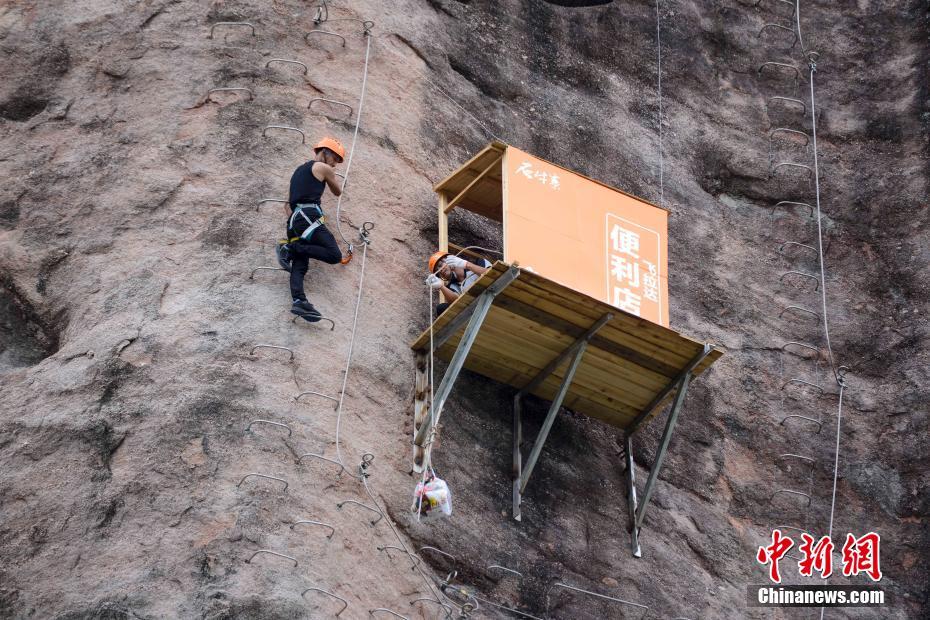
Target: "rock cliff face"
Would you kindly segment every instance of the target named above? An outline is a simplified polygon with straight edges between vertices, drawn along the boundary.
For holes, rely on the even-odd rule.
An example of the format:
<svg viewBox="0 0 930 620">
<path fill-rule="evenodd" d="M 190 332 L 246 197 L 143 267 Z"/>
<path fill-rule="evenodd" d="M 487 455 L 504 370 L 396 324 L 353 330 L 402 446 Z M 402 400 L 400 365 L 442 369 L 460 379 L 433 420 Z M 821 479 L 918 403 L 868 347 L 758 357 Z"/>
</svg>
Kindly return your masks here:
<svg viewBox="0 0 930 620">
<path fill-rule="evenodd" d="M 430 187 L 494 136 L 648 199 L 659 200 L 654 4 L 634 1 L 571 9 L 535 0 L 330 2 L 327 27 L 346 39 L 311 35 L 314 7 L 298 0 L 197 2 L 77 0 L 63 5 L 15 0 L 0 6 L 0 172 L 0 487 L 0 616 L 18 618 L 281 618 L 334 616 L 342 603 L 309 588 L 323 588 L 347 600 L 346 619 L 383 607 L 412 618 L 437 617 L 437 605 L 419 602 L 451 570 L 481 597 L 543 618 L 643 617 L 643 611 L 549 589 L 556 580 L 650 606 L 645 618 L 769 618 L 772 612 L 747 608 L 745 586 L 765 579 L 754 553 L 775 525 L 794 524 L 824 533 L 830 516 L 838 390 L 826 357 L 805 361 L 780 349 L 787 340 L 824 344 L 820 323 L 778 313 L 788 304 L 819 310 L 819 290 L 780 276 L 788 270 L 817 273 L 816 256 L 777 252 L 782 240 L 816 241 L 814 221 L 771 209 L 778 200 L 813 201 L 806 177 L 771 176 L 771 159 L 810 163 L 810 149 L 769 139 L 771 127 L 810 129 L 810 119 L 764 106 L 768 97 L 787 92 L 806 100 L 807 86 L 756 72 L 767 59 L 807 66 L 798 46 L 757 33 L 766 21 L 792 22 L 779 2 L 662 2 L 664 203 L 670 216 L 672 327 L 727 348 L 726 356 L 693 386 L 644 528 L 642 560 L 629 555 L 623 480 L 615 430 L 567 412 L 559 416 L 526 498 L 522 524 L 509 519 L 510 389 L 465 375 L 447 408 L 435 463 L 456 494 L 453 520 L 420 525 L 409 515 L 413 361 L 407 345 L 428 323 L 422 264 L 435 245 L 435 203 Z M 827 299 L 833 355 L 846 374 L 834 533 L 880 531 L 887 609 L 826 611 L 829 618 L 918 618 L 928 614 L 928 347 L 927 189 L 930 100 L 927 6 L 919 2 L 815 2 L 800 7 L 804 47 L 820 52 L 816 76 Z M 283 225 L 282 205 L 259 200 L 284 198 L 290 173 L 321 134 L 352 142 L 367 48 L 370 52 L 364 108 L 339 221 L 350 241 L 363 221 L 374 222 L 370 248 L 346 266 L 312 265 L 310 298 L 336 327 L 292 323 L 284 273 L 253 268 L 274 265 L 273 244 Z M 483 222 L 455 216 L 453 238 L 488 245 L 499 241 Z M 636 441 L 645 469 L 651 466 L 662 418 Z M 339 426 L 330 400 L 303 391 L 339 397 L 349 351 L 353 353 Z M 811 509 L 772 494 L 778 488 L 807 489 L 810 471 Z M 823 420 L 821 433 L 779 420 L 789 413 Z M 418 566 L 391 546 L 439 548 L 456 559 L 426 549 Z M 824 386 L 824 396 L 782 386 L 795 376 Z M 366 452 L 375 455 L 365 484 L 352 476 Z M 786 452 L 813 456 L 811 469 L 778 458 Z M 538 402 L 527 412 L 530 438 L 546 407 Z M 349 102 L 354 112 L 314 102 L 315 97 Z M 285 422 L 291 429 L 260 424 L 244 430 L 254 418 Z M 485 569 L 493 563 L 519 570 L 524 578 Z M 484 602 L 475 617 L 507 615 Z M 776 617 L 811 617 L 813 610 L 782 611 Z M 268 130 L 266 125 L 296 126 L 306 134 Z M 227 21 L 249 21 L 256 29 L 218 26 Z M 205 95 L 214 87 L 249 88 L 244 91 Z M 360 283 L 357 338 L 350 340 Z M 272 57 L 299 60 L 310 68 L 272 62 Z M 370 40 L 356 19 L 375 21 Z M 345 461 L 348 471 L 311 456 Z"/>
</svg>

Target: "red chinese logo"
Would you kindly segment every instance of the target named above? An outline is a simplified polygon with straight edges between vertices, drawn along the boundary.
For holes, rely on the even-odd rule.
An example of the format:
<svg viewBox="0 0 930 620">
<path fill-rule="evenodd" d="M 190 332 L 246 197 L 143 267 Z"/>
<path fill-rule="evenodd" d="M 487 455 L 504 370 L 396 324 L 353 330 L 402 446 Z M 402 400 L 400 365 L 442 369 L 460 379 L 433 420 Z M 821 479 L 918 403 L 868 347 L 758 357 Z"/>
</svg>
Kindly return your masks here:
<svg viewBox="0 0 930 620">
<path fill-rule="evenodd" d="M 803 557 L 798 563 L 800 575 L 809 577 L 813 576 L 813 571 L 816 570 L 820 573 L 821 578 L 825 579 L 832 574 L 832 554 L 834 545 L 828 536 L 824 536 L 814 545 L 814 538 L 806 533 L 802 533 L 802 537 L 803 543 L 798 547 Z"/>
<path fill-rule="evenodd" d="M 770 564 L 770 579 L 776 583 L 781 583 L 781 577 L 778 562 L 790 549 L 794 544 L 791 538 L 783 536 L 780 530 L 776 529 L 772 533 L 772 541 L 771 545 L 764 547 L 759 547 L 757 554 L 757 561 L 763 565 Z"/>
<path fill-rule="evenodd" d="M 880 535 L 874 532 L 870 532 L 860 537 L 848 533 L 842 549 L 842 573 L 846 578 L 864 573 L 876 582 L 882 579 L 880 564 Z M 807 533 L 801 533 L 802 543 L 797 547 L 802 556 L 797 563 L 800 576 L 813 577 L 815 570 L 823 580 L 829 577 L 833 574 L 833 552 L 836 546 L 827 535 L 817 540 Z M 772 582 L 780 584 L 782 580 L 779 562 L 795 544 L 791 538 L 783 535 L 778 528 L 772 531 L 771 544 L 758 548 L 756 559 L 761 565 L 769 565 L 769 576 Z"/>
<path fill-rule="evenodd" d="M 847 577 L 865 573 L 874 581 L 879 581 L 882 577 L 880 566 L 880 536 L 873 531 L 857 539 L 852 533 L 847 534 L 846 541 L 842 549 L 843 575 Z"/>
</svg>

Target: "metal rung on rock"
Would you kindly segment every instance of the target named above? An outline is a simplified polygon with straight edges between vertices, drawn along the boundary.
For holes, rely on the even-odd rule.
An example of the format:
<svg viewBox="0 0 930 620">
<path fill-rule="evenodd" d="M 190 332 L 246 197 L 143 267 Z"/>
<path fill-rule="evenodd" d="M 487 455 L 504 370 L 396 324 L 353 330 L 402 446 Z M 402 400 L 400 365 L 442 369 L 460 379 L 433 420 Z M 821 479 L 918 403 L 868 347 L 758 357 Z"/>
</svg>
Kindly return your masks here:
<svg viewBox="0 0 930 620">
<path fill-rule="evenodd" d="M 517 575 L 522 579 L 524 577 L 523 574 L 518 571 L 499 565 L 490 565 L 484 570 L 489 571 L 494 570 L 498 570 Z"/>
<path fill-rule="evenodd" d="M 790 489 L 779 489 L 774 492 L 770 498 L 771 503 L 777 495 L 782 494 L 787 494 L 801 497 L 806 498 L 808 508 L 812 502 L 812 497 L 808 494 L 803 492 Z"/>
<path fill-rule="evenodd" d="M 299 520 L 290 525 L 290 529 L 292 530 L 298 525 L 314 525 L 324 527 L 329 529 L 330 533 L 326 537 L 331 540 L 335 532 L 335 528 L 331 525 L 326 523 L 310 520 Z"/>
<path fill-rule="evenodd" d="M 311 453 L 306 453 L 298 456 L 298 463 L 305 458 L 313 458 L 331 463 L 336 465 L 340 467 L 339 475 L 341 476 L 342 472 L 345 468 L 340 462 L 330 458 L 326 457 L 321 454 Z"/>
<path fill-rule="evenodd" d="M 816 318 L 818 323 L 822 322 L 820 314 L 814 311 L 795 305 L 789 305 L 784 308 L 779 314 L 780 319 L 786 312 L 791 311 L 798 312 L 810 315 Z"/>
<path fill-rule="evenodd" d="M 453 555 L 431 546 L 424 546 L 419 549 L 419 553 L 423 553 L 425 551 L 430 551 L 442 555 L 451 559 L 453 563 L 454 568 L 457 564 L 457 559 Z"/>
<path fill-rule="evenodd" d="M 822 422 L 813 418 L 806 416 L 798 414 L 791 414 L 786 416 L 778 423 L 782 426 L 790 419 L 800 419 L 813 424 L 817 425 L 817 429 L 816 434 L 820 433 L 822 429 Z"/>
<path fill-rule="evenodd" d="M 824 388 L 819 385 L 810 382 L 802 379 L 793 378 L 783 384 L 781 389 L 784 390 L 789 385 L 793 384 L 806 385 L 811 387 L 819 391 L 822 396 L 825 393 Z"/>
<path fill-rule="evenodd" d="M 810 250 L 816 253 L 817 249 L 812 246 L 805 244 L 797 242 L 791 241 L 784 241 L 778 248 L 779 253 L 784 254 L 784 249 L 788 246 L 797 246 L 806 249 Z"/>
<path fill-rule="evenodd" d="M 820 278 L 814 275 L 794 270 L 790 270 L 783 273 L 779 279 L 779 281 L 784 281 L 785 278 L 790 275 L 797 276 L 810 279 L 815 282 L 815 291 L 819 290 L 820 284 Z"/>
<path fill-rule="evenodd" d="M 338 38 L 341 40 L 341 46 L 345 48 L 346 40 L 343 36 L 333 32 L 322 30 L 312 30 L 314 31 L 307 32 L 304 36 L 305 43 L 309 46 L 309 37 L 312 35 L 325 35 Z"/>
<path fill-rule="evenodd" d="M 784 453 L 779 455 L 779 458 L 796 458 L 802 460 L 809 461 L 812 465 L 815 461 L 815 459 L 811 457 L 790 453 Z"/>
<path fill-rule="evenodd" d="M 331 20 L 327 18 L 323 20 L 322 15 L 322 8 L 318 7 L 318 11 L 317 15 L 314 19 L 314 24 L 318 26 L 325 22 L 326 23 L 345 21 L 358 22 L 362 24 L 363 28 L 362 34 L 367 36 L 376 23 L 370 20 L 364 20 L 357 18 L 339 18 Z"/>
<path fill-rule="evenodd" d="M 343 607 L 334 615 L 338 617 L 348 606 L 348 601 L 345 599 L 333 593 L 323 589 L 315 587 L 308 587 L 301 593 L 301 597 L 304 597 L 307 592 L 318 592 L 329 596 L 333 598 L 338 600 L 343 603 Z"/>
<path fill-rule="evenodd" d="M 801 169 L 807 171 L 809 184 L 812 182 L 814 173 L 812 168 L 810 166 L 793 162 L 780 162 L 773 168 L 773 175 L 777 174 L 784 169 Z"/>
<path fill-rule="evenodd" d="M 761 75 L 766 68 L 771 68 L 774 70 L 784 70 L 786 69 L 794 72 L 796 76 L 795 79 L 796 83 L 799 80 L 803 81 L 803 77 L 798 67 L 790 64 L 772 61 L 768 61 L 759 66 L 758 73 Z"/>
<path fill-rule="evenodd" d="M 322 102 L 327 103 L 333 105 L 345 107 L 349 110 L 349 119 L 354 115 L 354 108 L 350 105 L 346 103 L 336 100 L 316 97 L 310 100 L 307 107 L 308 110 L 312 110 L 313 104 L 316 102 Z"/>
<path fill-rule="evenodd" d="M 250 564 L 253 558 L 260 554 L 266 554 L 287 559 L 293 562 L 295 568 L 300 564 L 296 558 L 275 551 L 264 549 L 260 549 L 253 553 L 249 558 L 244 561 Z"/>
<path fill-rule="evenodd" d="M 378 509 L 357 501 L 349 499 L 351 500 L 345 500 L 336 504 L 337 508 L 341 509 L 345 504 L 351 504 L 356 505 L 378 514 L 378 518 L 371 522 L 372 525 L 374 525 L 384 517 L 383 513 Z"/>
<path fill-rule="evenodd" d="M 295 396 L 294 397 L 295 402 L 299 402 L 300 398 L 305 395 L 313 395 L 329 400 L 333 401 L 335 403 L 334 408 L 338 407 L 339 399 L 334 397 L 330 396 L 314 391 L 308 391 L 304 391 Z"/>
<path fill-rule="evenodd" d="M 286 424 L 269 420 L 261 419 L 256 419 L 251 421 L 247 428 L 245 429 L 248 433 L 254 424 L 260 423 L 280 427 L 287 429 L 289 438 L 292 434 L 292 429 Z"/>
<path fill-rule="evenodd" d="M 369 609 L 369 616 L 374 617 L 376 613 L 386 613 L 390 614 L 395 617 L 400 618 L 403 620 L 410 620 L 406 617 L 389 609 L 382 608 Z"/>
<path fill-rule="evenodd" d="M 802 203 L 800 202 L 783 200 L 778 202 L 773 206 L 771 214 L 774 215 L 775 209 L 786 206 L 791 207 L 807 207 L 810 211 L 810 217 L 813 218 L 814 214 L 814 210 L 812 206 L 806 203 Z"/>
<path fill-rule="evenodd" d="M 241 488 L 241 484 L 247 479 L 251 477 L 258 477 L 272 480 L 284 483 L 284 487 L 283 492 L 287 493 L 288 482 L 284 479 L 260 473 L 251 472 L 245 475 L 239 482 L 236 486 Z"/>
<path fill-rule="evenodd" d="M 335 325 L 334 320 L 321 316 L 318 320 L 313 322 L 325 321 L 330 323 L 331 327 L 330 331 L 334 331 Z M 295 315 L 291 322 L 296 324 L 297 319 L 303 318 Z M 310 323 L 308 320 L 304 322 Z"/>
<path fill-rule="evenodd" d="M 798 135 L 802 136 L 805 140 L 804 146 L 808 146 L 810 142 L 810 138 L 807 133 L 798 130 L 782 127 L 773 129 L 770 133 L 770 145 L 774 141 L 775 135 L 780 132 L 782 133 L 786 133 L 790 135 Z"/>
<path fill-rule="evenodd" d="M 789 346 L 795 346 L 803 349 L 807 349 L 815 352 L 819 358 L 820 354 L 820 350 L 814 346 L 804 343 L 794 341 L 790 341 L 782 345 L 781 348 L 784 352 L 791 353 L 788 349 Z"/>
<path fill-rule="evenodd" d="M 288 59 L 280 58 L 273 58 L 266 62 L 265 68 L 270 68 L 271 63 L 277 63 L 298 65 L 303 68 L 303 74 L 306 75 L 308 74 L 308 66 L 304 63 L 300 61 Z"/>
<path fill-rule="evenodd" d="M 250 274 L 249 279 L 253 281 L 255 276 L 256 272 L 261 271 L 281 271 L 288 272 L 284 269 L 279 267 L 267 267 L 263 266 L 254 268 Z"/>
<path fill-rule="evenodd" d="M 383 552 L 390 557 L 388 550 L 397 550 L 402 552 L 415 561 L 412 570 L 416 570 L 417 565 L 422 562 L 422 558 L 416 555 L 401 547 L 394 545 L 386 545 L 382 546 L 378 546 L 377 548 L 379 552 Z"/>
<path fill-rule="evenodd" d="M 302 139 L 302 144 L 306 144 L 306 138 L 305 134 L 301 129 L 294 127 L 279 125 L 268 125 L 263 129 L 262 136 L 267 138 L 267 131 L 270 129 L 276 129 L 288 131 L 296 132 L 300 134 Z"/>
<path fill-rule="evenodd" d="M 799 99 L 790 97 L 780 96 L 771 96 L 766 103 L 766 113 L 770 115 L 771 113 L 771 108 L 772 104 L 778 102 L 786 106 L 790 105 L 795 106 L 800 106 L 805 117 L 807 113 L 807 107 L 805 102 Z"/>
</svg>

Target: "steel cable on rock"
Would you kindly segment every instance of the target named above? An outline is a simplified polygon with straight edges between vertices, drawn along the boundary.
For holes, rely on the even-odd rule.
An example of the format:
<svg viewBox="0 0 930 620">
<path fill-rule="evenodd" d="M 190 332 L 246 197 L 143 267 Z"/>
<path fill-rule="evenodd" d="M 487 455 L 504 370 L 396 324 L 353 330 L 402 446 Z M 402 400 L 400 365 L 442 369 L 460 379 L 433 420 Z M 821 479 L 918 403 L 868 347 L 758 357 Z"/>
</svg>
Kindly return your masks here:
<svg viewBox="0 0 930 620">
<path fill-rule="evenodd" d="M 829 361 L 834 378 L 839 388 L 838 399 L 834 456 L 834 467 L 831 496 L 830 514 L 828 525 L 828 536 L 832 541 L 832 535 L 834 523 L 839 460 L 840 453 L 843 398 L 846 387 L 846 382 L 843 367 L 837 367 L 832 347 L 829 330 L 828 310 L 822 232 L 818 150 L 817 141 L 816 106 L 814 80 L 817 56 L 816 52 L 810 52 L 809 57 L 812 136 L 813 160 L 814 164 L 815 200 L 817 227 L 817 245 L 821 278 L 821 291 L 823 328 L 828 351 Z M 820 616 L 822 620 L 825 613 L 825 607 L 820 607 Z M 799 39 L 800 35 L 799 6 L 798 17 Z"/>
<path fill-rule="evenodd" d="M 663 143 L 662 114 L 662 64 L 661 27 L 660 0 L 656 0 L 656 31 L 657 53 L 657 73 L 658 133 L 658 149 L 659 183 L 660 195 L 658 204 L 661 208 L 664 204 L 664 166 Z"/>
</svg>

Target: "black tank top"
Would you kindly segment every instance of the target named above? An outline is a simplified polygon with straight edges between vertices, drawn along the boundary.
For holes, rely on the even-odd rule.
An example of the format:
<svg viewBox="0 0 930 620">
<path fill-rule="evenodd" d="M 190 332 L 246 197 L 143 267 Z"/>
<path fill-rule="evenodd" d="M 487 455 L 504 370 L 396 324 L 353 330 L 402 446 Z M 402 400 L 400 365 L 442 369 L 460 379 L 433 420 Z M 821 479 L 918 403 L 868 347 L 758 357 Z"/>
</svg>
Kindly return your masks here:
<svg viewBox="0 0 930 620">
<path fill-rule="evenodd" d="M 298 204 L 320 204 L 322 195 L 326 185 L 324 181 L 320 181 L 313 175 L 312 170 L 315 160 L 311 160 L 298 167 L 293 174 L 290 183 L 290 199 L 292 208 Z"/>
</svg>

